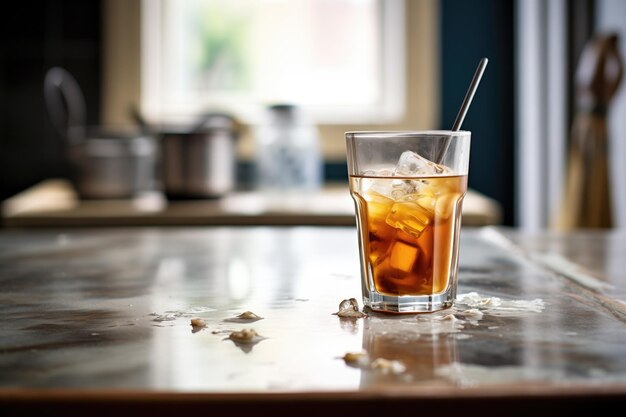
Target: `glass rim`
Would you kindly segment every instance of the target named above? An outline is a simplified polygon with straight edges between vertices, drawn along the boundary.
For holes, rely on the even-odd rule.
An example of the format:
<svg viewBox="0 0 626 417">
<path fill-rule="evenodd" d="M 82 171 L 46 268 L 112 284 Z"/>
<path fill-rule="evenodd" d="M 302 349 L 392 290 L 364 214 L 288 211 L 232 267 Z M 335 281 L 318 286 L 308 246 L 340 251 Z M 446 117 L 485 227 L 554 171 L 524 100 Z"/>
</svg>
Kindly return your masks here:
<svg viewBox="0 0 626 417">
<path fill-rule="evenodd" d="M 372 130 L 370 131 L 349 131 L 345 132 L 345 137 L 410 137 L 425 136 L 456 137 L 464 137 L 471 136 L 471 131 L 461 130 L 457 131 L 447 130 L 399 130 L 395 131 L 391 130 L 383 131 Z"/>
</svg>

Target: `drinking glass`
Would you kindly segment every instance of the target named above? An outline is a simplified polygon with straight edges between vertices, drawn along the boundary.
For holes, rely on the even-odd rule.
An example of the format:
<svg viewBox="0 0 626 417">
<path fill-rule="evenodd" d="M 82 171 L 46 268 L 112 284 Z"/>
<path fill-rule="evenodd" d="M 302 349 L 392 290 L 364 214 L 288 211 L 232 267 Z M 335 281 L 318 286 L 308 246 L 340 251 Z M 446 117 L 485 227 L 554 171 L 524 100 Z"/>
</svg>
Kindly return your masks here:
<svg viewBox="0 0 626 417">
<path fill-rule="evenodd" d="M 397 313 L 431 312 L 451 307 L 456 295 L 462 203 L 466 193 L 471 133 L 466 131 L 416 131 L 412 132 L 346 132 L 346 138 L 350 191 L 355 203 L 361 268 L 361 279 L 364 304 L 372 310 Z"/>
</svg>

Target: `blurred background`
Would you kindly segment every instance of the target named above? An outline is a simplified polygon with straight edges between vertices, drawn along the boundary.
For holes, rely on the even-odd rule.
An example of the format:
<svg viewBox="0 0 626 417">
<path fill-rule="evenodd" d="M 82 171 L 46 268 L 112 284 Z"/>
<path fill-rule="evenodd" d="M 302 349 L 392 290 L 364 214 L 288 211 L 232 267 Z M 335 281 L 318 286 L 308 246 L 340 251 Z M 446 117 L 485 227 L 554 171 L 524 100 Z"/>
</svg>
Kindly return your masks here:
<svg viewBox="0 0 626 417">
<path fill-rule="evenodd" d="M 234 117 L 240 133 L 235 150 L 237 188 L 252 187 L 258 150 L 258 126 L 265 122 L 267 106 L 283 102 L 300 109 L 319 134 L 319 148 L 324 182 L 347 182 L 343 132 L 350 130 L 450 129 L 479 59 L 488 56 L 490 63 L 462 129 L 473 131 L 469 186 L 500 203 L 503 224 L 530 229 L 548 228 L 562 209 L 570 134 L 576 115 L 576 72 L 585 44 L 597 34 L 611 32 L 620 36 L 617 46 L 625 57 L 626 2 L 615 0 L 470 0 L 266 0 L 262 1 L 240 0 L 25 0 L 4 5 L 4 22 L 0 30 L 0 199 L 5 200 L 46 179 L 71 176 L 67 142 L 52 125 L 43 94 L 44 77 L 50 68 L 62 67 L 74 77 L 84 96 L 87 125 L 115 127 L 138 126 L 138 120 L 153 126 L 193 124 L 202 113 L 217 112 Z M 607 109 L 609 180 L 614 227 L 626 226 L 626 164 L 621 163 L 626 157 L 626 92 L 618 88 Z"/>
</svg>

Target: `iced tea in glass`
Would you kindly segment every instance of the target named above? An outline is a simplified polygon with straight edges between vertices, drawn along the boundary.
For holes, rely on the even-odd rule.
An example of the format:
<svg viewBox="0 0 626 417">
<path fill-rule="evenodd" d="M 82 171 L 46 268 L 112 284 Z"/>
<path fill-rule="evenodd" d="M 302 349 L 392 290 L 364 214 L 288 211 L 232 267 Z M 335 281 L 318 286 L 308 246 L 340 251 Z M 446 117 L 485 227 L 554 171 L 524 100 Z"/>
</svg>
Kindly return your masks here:
<svg viewBox="0 0 626 417">
<path fill-rule="evenodd" d="M 467 189 L 470 132 L 430 131 L 426 132 L 348 132 L 346 135 L 350 189 L 356 208 L 364 304 L 374 310 L 401 313 L 437 311 L 451 306 L 456 295 L 459 243 L 462 201 Z"/>
</svg>

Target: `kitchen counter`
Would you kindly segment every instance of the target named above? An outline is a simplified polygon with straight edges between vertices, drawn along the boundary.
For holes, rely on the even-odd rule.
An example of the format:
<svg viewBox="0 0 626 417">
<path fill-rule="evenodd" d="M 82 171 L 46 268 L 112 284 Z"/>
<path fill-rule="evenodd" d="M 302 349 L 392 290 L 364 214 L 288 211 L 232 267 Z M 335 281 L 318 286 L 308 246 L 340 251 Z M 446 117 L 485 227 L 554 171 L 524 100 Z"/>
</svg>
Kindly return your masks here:
<svg viewBox="0 0 626 417">
<path fill-rule="evenodd" d="M 175 227 L 169 228 L 32 230 L 0 232 L 0 414 L 7 415 L 164 415 L 223 414 L 293 415 L 301 410 L 328 415 L 401 413 L 446 415 L 480 410 L 480 415 L 587 415 L 603 406 L 626 406 L 626 234 L 600 232 L 524 234 L 514 230 L 498 228 L 464 229 L 462 233 L 458 300 L 454 308 L 443 312 L 421 315 L 385 315 L 371 312 L 366 319 L 341 319 L 333 315 L 342 299 L 360 296 L 356 229 L 339 227 Z M 341 358 L 345 353 L 363 351 L 376 358 L 398 361 L 391 369 L 347 365 Z M 232 342 L 229 333 L 249 327 L 262 335 L 251 344 Z M 248 309 L 264 319 L 245 323 L 235 317 Z M 204 319 L 206 328 L 190 327 L 192 317 Z"/>
<path fill-rule="evenodd" d="M 321 190 L 307 194 L 293 194 L 283 193 L 271 195 L 253 191 L 234 192 L 219 199 L 176 201 L 167 201 L 158 193 L 152 193 L 130 200 L 79 200 L 70 183 L 59 179 L 45 181 L 5 201 L 2 206 L 4 227 L 127 226 L 173 226 L 196 225 L 318 225 L 351 226 L 355 224 L 354 206 L 346 184 L 331 185 Z M 463 208 L 463 226 L 482 226 L 501 224 L 501 209 L 496 201 L 471 190 L 465 196 Z"/>
</svg>

